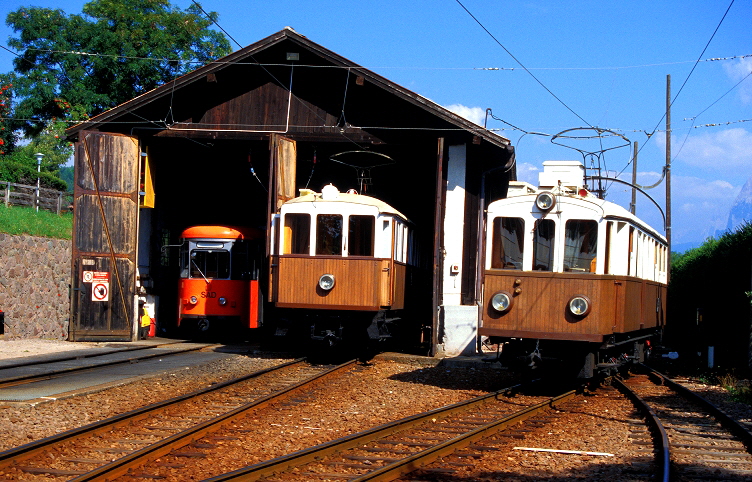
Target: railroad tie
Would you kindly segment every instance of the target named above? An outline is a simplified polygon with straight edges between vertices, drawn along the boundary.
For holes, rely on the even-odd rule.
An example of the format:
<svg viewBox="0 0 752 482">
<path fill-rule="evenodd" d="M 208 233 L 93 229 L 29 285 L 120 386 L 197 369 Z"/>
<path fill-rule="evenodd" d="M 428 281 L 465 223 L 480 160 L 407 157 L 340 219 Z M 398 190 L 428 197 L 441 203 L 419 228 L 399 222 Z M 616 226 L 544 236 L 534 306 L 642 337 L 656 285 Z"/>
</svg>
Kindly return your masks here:
<svg viewBox="0 0 752 482">
<path fill-rule="evenodd" d="M 70 476 L 81 475 L 89 472 L 85 470 L 70 470 L 58 469 L 39 467 L 16 467 L 20 470 L 27 473 L 41 475 L 45 474 L 49 475 L 58 476 Z"/>
</svg>

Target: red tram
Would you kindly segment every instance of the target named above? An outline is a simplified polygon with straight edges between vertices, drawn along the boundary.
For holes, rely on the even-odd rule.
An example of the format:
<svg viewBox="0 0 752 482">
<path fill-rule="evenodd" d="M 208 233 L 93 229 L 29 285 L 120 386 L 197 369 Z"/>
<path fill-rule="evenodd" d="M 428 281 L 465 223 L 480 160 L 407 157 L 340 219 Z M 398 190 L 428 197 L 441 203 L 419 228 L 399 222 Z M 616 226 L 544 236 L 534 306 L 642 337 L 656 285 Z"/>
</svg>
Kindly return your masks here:
<svg viewBox="0 0 752 482">
<path fill-rule="evenodd" d="M 181 235 L 181 241 L 178 322 L 179 328 L 195 330 L 199 332 L 229 328 L 259 328 L 261 323 L 261 301 L 259 277 L 261 271 L 262 249 L 264 237 L 262 231 L 251 228 L 203 225 L 186 228 Z"/>
</svg>

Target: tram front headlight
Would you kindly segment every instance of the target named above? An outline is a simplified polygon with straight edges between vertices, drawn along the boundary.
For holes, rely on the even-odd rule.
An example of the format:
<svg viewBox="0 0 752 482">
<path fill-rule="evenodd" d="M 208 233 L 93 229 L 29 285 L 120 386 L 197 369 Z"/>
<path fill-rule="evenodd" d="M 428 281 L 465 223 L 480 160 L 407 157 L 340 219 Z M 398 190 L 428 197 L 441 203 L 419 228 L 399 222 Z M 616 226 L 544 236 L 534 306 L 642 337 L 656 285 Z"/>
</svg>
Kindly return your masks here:
<svg viewBox="0 0 752 482">
<path fill-rule="evenodd" d="M 537 195 L 535 202 L 536 206 L 542 211 L 548 211 L 553 207 L 555 203 L 555 199 L 552 193 L 548 192 L 542 192 Z"/>
<path fill-rule="evenodd" d="M 505 291 L 501 291 L 494 294 L 491 299 L 490 303 L 492 308 L 498 312 L 503 313 L 507 311 L 511 308 L 512 302 L 512 295 Z"/>
<path fill-rule="evenodd" d="M 569 300 L 568 305 L 568 309 L 572 315 L 579 317 L 584 317 L 590 312 L 592 304 L 588 297 L 581 295 L 576 295 Z"/>
<path fill-rule="evenodd" d="M 227 304 L 227 299 L 223 297 L 220 297 L 218 300 L 219 305 L 223 306 Z"/>
<path fill-rule="evenodd" d="M 323 274 L 318 281 L 318 285 L 322 290 L 327 291 L 331 290 L 335 284 L 335 279 L 334 275 L 330 274 Z"/>
<path fill-rule="evenodd" d="M 190 299 L 190 303 L 195 305 L 196 303 L 197 305 L 198 300 L 196 296 L 191 296 Z"/>
</svg>

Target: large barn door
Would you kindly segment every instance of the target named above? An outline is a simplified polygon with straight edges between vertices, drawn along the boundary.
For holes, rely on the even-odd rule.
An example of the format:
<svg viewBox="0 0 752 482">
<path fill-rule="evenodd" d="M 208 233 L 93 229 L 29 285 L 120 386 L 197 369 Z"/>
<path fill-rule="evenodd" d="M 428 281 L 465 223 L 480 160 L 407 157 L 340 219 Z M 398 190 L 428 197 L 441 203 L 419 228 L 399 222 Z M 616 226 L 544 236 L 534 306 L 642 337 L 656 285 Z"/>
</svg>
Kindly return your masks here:
<svg viewBox="0 0 752 482">
<path fill-rule="evenodd" d="M 135 335 L 135 288 L 138 210 L 139 151 L 137 140 L 127 136 L 87 131 L 82 131 L 76 146 L 74 202 L 74 224 L 72 250 L 72 287 L 70 340 L 75 341 L 132 341 Z"/>
<path fill-rule="evenodd" d="M 266 239 L 266 252 L 268 256 L 275 251 L 270 246 L 270 241 L 273 237 L 271 231 L 272 218 L 278 212 L 283 203 L 296 196 L 297 141 L 275 134 L 271 134 L 270 141 L 270 171 L 269 200 Z M 278 278 L 278 257 L 272 255 L 269 266 L 269 302 L 276 301 Z"/>
</svg>

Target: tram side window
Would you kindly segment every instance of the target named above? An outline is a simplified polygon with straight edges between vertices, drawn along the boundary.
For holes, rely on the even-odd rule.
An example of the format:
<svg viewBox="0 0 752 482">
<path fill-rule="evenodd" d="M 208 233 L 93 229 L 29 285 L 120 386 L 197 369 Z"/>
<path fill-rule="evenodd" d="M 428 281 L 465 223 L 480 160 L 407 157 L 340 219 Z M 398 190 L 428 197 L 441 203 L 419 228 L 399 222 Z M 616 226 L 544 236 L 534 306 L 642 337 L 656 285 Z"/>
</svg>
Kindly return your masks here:
<svg viewBox="0 0 752 482">
<path fill-rule="evenodd" d="M 223 250 L 193 250 L 191 253 L 191 261 L 190 265 L 191 278 L 229 279 L 230 270 L 230 252 Z"/>
<path fill-rule="evenodd" d="M 533 270 L 552 271 L 553 267 L 555 241 L 555 224 L 553 220 L 547 219 L 543 219 L 535 221 L 533 245 Z"/>
<path fill-rule="evenodd" d="M 183 244 L 181 248 L 180 257 L 180 266 L 181 270 L 180 275 L 181 278 L 189 278 L 189 270 L 190 264 L 189 257 L 188 240 L 182 240 Z"/>
<path fill-rule="evenodd" d="M 283 254 L 309 254 L 310 246 L 310 215 L 303 213 L 290 213 L 285 215 L 284 238 L 284 243 Z"/>
<path fill-rule="evenodd" d="M 316 227 L 316 255 L 342 255 L 342 242 L 343 220 L 342 215 L 337 215 L 321 214 L 317 216 Z"/>
<path fill-rule="evenodd" d="M 348 255 L 355 256 L 374 256 L 374 242 L 375 220 L 374 216 L 362 215 L 349 215 L 348 242 Z"/>
<path fill-rule="evenodd" d="M 257 273 L 255 265 L 255 259 L 254 254 L 255 242 L 242 240 L 234 242 L 231 251 L 232 262 L 231 271 L 231 278 L 238 280 L 246 280 L 257 279 Z"/>
<path fill-rule="evenodd" d="M 590 220 L 570 220 L 566 222 L 565 231 L 564 271 L 595 272 L 595 261 L 597 253 L 597 244 L 598 222 Z"/>
<path fill-rule="evenodd" d="M 520 218 L 496 217 L 493 222 L 493 235 L 492 244 L 493 254 L 490 267 L 498 269 L 522 269 L 524 246 L 524 220 Z"/>
</svg>

